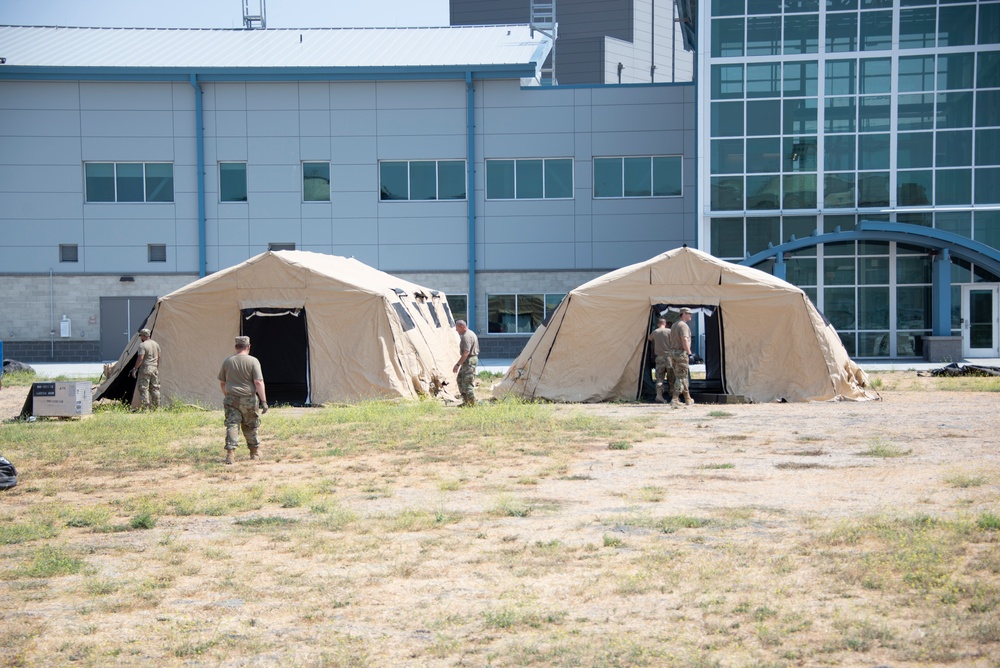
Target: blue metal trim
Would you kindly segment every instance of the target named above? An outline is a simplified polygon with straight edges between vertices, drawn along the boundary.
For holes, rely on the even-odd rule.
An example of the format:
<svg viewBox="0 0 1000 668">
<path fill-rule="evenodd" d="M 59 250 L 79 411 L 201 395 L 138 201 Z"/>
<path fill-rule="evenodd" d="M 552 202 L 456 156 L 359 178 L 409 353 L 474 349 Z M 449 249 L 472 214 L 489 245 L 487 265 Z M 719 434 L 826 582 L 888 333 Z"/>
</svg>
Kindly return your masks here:
<svg viewBox="0 0 1000 668">
<path fill-rule="evenodd" d="M 598 89 L 609 89 L 654 88 L 673 87 L 694 86 L 696 82 L 656 82 L 652 83 L 603 84 L 559 84 L 557 89 L 575 89 L 579 90 Z M 550 90 L 552 86 L 522 86 L 522 90 Z"/>
<path fill-rule="evenodd" d="M 895 241 L 924 247 L 937 250 L 948 250 L 952 255 L 985 268 L 995 274 L 1000 275 L 1000 250 L 953 233 L 911 224 L 863 220 L 859 222 L 857 230 L 808 236 L 801 239 L 794 239 L 748 257 L 738 264 L 746 266 L 754 266 L 780 253 L 791 252 L 820 244 L 859 240 L 866 241 Z"/>
<path fill-rule="evenodd" d="M 467 309 L 468 327 L 475 332 L 476 282 L 476 240 L 475 231 L 476 221 L 475 162 L 475 117 L 473 76 L 471 71 L 467 71 L 465 76 L 467 99 L 467 194 L 468 223 L 467 227 L 468 261 L 468 273 L 469 291 L 467 301 Z"/>
<path fill-rule="evenodd" d="M 467 66 L 369 67 L 260 68 L 207 68 L 199 70 L 200 82 L 225 81 L 309 81 L 410 80 L 463 79 L 469 70 L 477 79 L 511 79 L 534 78 L 537 68 L 534 63 L 519 64 L 477 65 L 471 69 Z M 54 80 L 119 81 L 186 81 L 191 70 L 182 68 L 71 67 L 43 67 L 5 66 L 0 69 L 0 80 Z"/>
<path fill-rule="evenodd" d="M 700 165 L 698 157 L 700 153 L 699 148 L 700 137 L 699 132 L 699 115 L 697 112 L 699 101 L 699 78 L 696 77 L 693 83 L 694 91 L 694 154 L 693 158 L 694 162 L 694 176 L 693 180 L 695 208 L 696 214 L 695 219 L 694 242 L 694 248 L 701 250 L 703 249 L 700 236 L 701 224 L 705 217 L 699 205 L 700 199 L 699 183 Z M 682 195 L 683 193 L 683 158 L 682 160 Z M 682 106 L 685 108 L 689 105 L 685 104 Z"/>
<path fill-rule="evenodd" d="M 207 273 L 207 242 L 206 228 L 207 222 L 205 198 L 204 126 L 204 120 L 202 91 L 196 73 L 191 73 L 189 81 L 194 90 L 195 102 L 196 146 L 197 159 L 198 217 L 199 267 L 199 277 L 205 277 Z"/>
</svg>

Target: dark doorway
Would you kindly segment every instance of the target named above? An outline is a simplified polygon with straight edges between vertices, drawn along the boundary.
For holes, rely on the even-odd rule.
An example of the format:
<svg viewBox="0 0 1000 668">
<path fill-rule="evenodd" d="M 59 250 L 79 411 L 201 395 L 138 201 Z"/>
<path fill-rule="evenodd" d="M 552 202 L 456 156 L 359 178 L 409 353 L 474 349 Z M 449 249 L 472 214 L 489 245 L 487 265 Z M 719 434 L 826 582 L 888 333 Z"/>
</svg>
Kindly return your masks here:
<svg viewBox="0 0 1000 668">
<path fill-rule="evenodd" d="M 651 306 L 646 334 L 655 329 L 659 317 L 663 314 L 667 317 L 668 325 L 672 325 L 679 315 L 676 310 L 683 306 L 697 310 L 704 314 L 705 342 L 704 350 L 700 352 L 704 360 L 706 375 L 705 379 L 692 379 L 689 384 L 692 395 L 713 394 L 723 394 L 724 356 L 722 317 L 719 308 L 684 304 L 656 304 Z M 641 372 L 639 382 L 639 401 L 653 401 L 655 397 L 655 358 L 652 343 L 644 338 L 645 344 L 643 351 Z M 692 330 L 692 349 L 695 354 L 699 353 L 695 344 L 698 335 Z M 669 396 L 669 389 L 664 392 Z"/>
<path fill-rule="evenodd" d="M 241 334 L 251 338 L 251 352 L 260 362 L 265 382 L 268 401 L 272 404 L 309 405 L 309 367 L 306 313 L 304 309 L 257 308 L 242 310 Z"/>
<path fill-rule="evenodd" d="M 705 332 L 703 357 L 705 366 L 705 379 L 691 380 L 690 387 L 692 394 L 725 394 L 724 387 L 724 370 L 725 366 L 722 315 L 720 308 L 703 308 L 704 317 L 703 321 Z"/>
</svg>

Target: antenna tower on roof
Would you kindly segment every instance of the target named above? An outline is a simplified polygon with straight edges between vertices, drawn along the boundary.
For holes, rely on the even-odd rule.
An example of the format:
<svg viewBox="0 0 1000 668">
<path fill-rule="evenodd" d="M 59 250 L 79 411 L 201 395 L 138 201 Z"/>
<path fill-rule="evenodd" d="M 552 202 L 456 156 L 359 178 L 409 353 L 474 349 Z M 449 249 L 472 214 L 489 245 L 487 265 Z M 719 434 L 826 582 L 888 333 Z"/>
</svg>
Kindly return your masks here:
<svg viewBox="0 0 1000 668">
<path fill-rule="evenodd" d="M 259 3 L 258 12 L 256 15 L 250 13 L 250 4 L 251 0 L 243 0 L 243 20 L 245 29 L 261 29 L 266 28 L 266 13 L 265 0 L 255 0 Z"/>
</svg>

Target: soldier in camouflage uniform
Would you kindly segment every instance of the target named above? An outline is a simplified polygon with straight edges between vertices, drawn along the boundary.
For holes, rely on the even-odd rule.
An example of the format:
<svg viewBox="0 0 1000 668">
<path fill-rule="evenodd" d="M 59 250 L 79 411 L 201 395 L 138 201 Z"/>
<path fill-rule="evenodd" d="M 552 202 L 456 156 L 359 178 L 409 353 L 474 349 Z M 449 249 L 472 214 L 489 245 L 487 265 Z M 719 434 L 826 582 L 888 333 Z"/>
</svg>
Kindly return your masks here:
<svg viewBox="0 0 1000 668">
<path fill-rule="evenodd" d="M 234 452 L 238 446 L 239 434 L 241 429 L 249 450 L 251 460 L 259 459 L 259 443 L 257 430 L 260 424 L 260 416 L 268 411 L 264 382 L 259 360 L 249 354 L 250 340 L 248 336 L 238 336 L 235 340 L 235 353 L 224 361 L 218 377 L 224 397 L 226 435 L 225 448 L 227 465 L 234 464 Z"/>
<path fill-rule="evenodd" d="M 672 364 L 669 349 L 669 329 L 665 318 L 660 316 L 655 330 L 648 335 L 647 340 L 653 342 L 656 380 L 656 402 L 667 403 L 663 395 L 664 382 L 667 382 L 668 390 L 672 388 L 674 379 L 672 373 Z"/>
<path fill-rule="evenodd" d="M 455 326 L 460 338 L 460 349 L 461 357 L 452 370 L 457 373 L 458 388 L 463 399 L 461 406 L 470 407 L 475 405 L 474 384 L 478 362 L 479 348 L 478 338 L 474 332 L 468 328 L 466 322 L 458 319 Z"/>
<path fill-rule="evenodd" d="M 691 333 L 687 322 L 692 319 L 692 312 L 686 307 L 680 309 L 680 318 L 670 327 L 669 344 L 671 364 L 674 377 L 674 383 L 671 389 L 672 395 L 670 403 L 673 408 L 680 408 L 679 395 L 683 394 L 686 406 L 694 404 L 689 391 L 689 357 L 691 353 Z"/>
<path fill-rule="evenodd" d="M 138 331 L 141 342 L 138 348 L 135 365 L 129 374 L 136 378 L 139 391 L 140 409 L 158 408 L 160 401 L 160 386 L 158 372 L 158 367 L 160 356 L 160 347 L 158 343 L 150 338 L 151 334 L 149 329 L 143 328 Z"/>
</svg>

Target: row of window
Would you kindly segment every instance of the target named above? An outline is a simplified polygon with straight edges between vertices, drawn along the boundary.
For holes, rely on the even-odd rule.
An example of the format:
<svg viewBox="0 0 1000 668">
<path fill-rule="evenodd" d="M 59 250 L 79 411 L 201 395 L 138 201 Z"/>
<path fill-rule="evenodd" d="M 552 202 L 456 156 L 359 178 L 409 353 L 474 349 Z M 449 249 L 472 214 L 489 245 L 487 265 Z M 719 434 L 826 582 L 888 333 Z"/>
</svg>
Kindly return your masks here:
<svg viewBox="0 0 1000 668">
<path fill-rule="evenodd" d="M 712 57 L 766 56 L 816 53 L 820 51 L 821 16 L 816 13 L 787 13 L 783 15 L 753 15 L 737 18 L 717 18 L 712 20 Z M 1000 4 L 984 3 L 977 8 L 975 4 L 940 7 L 925 7 L 899 10 L 898 48 L 905 49 L 984 45 L 1000 43 Z M 828 53 L 888 50 L 893 48 L 893 11 L 830 12 L 825 16 L 824 51 Z"/>
<path fill-rule="evenodd" d="M 813 97 L 818 95 L 820 69 L 818 60 L 789 62 L 739 63 L 714 64 L 711 69 L 711 96 L 713 100 L 774 98 L 787 97 Z M 976 53 L 969 52 L 937 55 L 901 56 L 896 59 L 898 93 L 912 93 L 996 88 L 1000 83 L 1000 51 Z M 867 58 L 829 59 L 823 62 L 823 90 L 826 96 L 887 94 L 891 92 L 893 58 Z"/>
<path fill-rule="evenodd" d="M 549 318 L 565 296 L 565 293 L 536 293 L 527 294 L 512 293 L 508 294 L 487 294 L 487 325 L 486 332 L 490 334 L 531 334 Z M 447 301 L 455 320 L 468 320 L 468 306 L 467 295 L 459 294 L 448 294 Z"/>
<path fill-rule="evenodd" d="M 711 13 L 713 17 L 723 16 L 773 14 L 819 12 L 821 8 L 821 0 L 711 0 Z M 858 10 L 892 9 L 895 0 L 823 0 L 823 4 L 827 12 L 838 12 Z M 937 4 L 938 0 L 899 0 L 899 4 L 904 8 Z M 948 0 L 950 5 L 974 5 L 976 0 Z"/>
<path fill-rule="evenodd" d="M 929 129 L 948 130 L 952 129 L 994 127 L 1000 125 L 1000 119 L 994 105 L 1000 103 L 1000 90 L 898 95 L 895 99 L 896 119 L 893 127 L 893 99 L 888 95 L 826 97 L 823 101 L 821 120 L 818 98 L 733 101 L 711 102 L 711 137 L 770 136 L 800 134 L 816 134 L 821 127 L 826 134 L 867 133 Z"/>
<path fill-rule="evenodd" d="M 681 197 L 683 188 L 682 156 L 642 156 L 638 157 L 600 157 L 593 160 L 595 198 L 663 197 Z M 488 200 L 543 199 L 572 199 L 574 195 L 573 159 L 498 159 L 486 161 L 486 194 Z M 383 161 L 379 163 L 379 196 L 382 201 L 466 200 L 466 162 L 461 160 L 416 160 L 412 161 Z M 173 167 L 172 163 L 88 162 L 85 166 L 87 202 L 174 202 Z M 302 162 L 302 195 L 305 202 L 325 202 L 331 199 L 331 166 L 329 162 Z M 221 202 L 246 202 L 248 198 L 247 162 L 219 162 L 219 196 Z"/>
<path fill-rule="evenodd" d="M 885 170 L 891 167 L 892 136 L 887 133 L 853 135 L 824 135 L 823 163 L 818 162 L 817 136 L 732 139 L 716 139 L 711 142 L 710 168 L 712 174 L 750 174 L 815 172 L 821 164 L 825 172 Z M 896 135 L 896 169 L 979 167 L 1000 165 L 1000 129 L 931 132 L 901 132 Z"/>
<path fill-rule="evenodd" d="M 59 244 L 58 249 L 60 263 L 75 263 L 79 262 L 79 249 L 78 244 Z M 167 253 L 165 244 L 147 244 L 147 262 L 154 263 L 163 263 L 167 261 Z"/>
<path fill-rule="evenodd" d="M 890 206 L 891 174 L 887 171 L 827 173 L 822 176 L 823 192 L 818 191 L 818 174 L 752 175 L 712 176 L 710 180 L 710 206 L 713 211 L 798 209 L 846 209 Z M 897 206 L 1000 204 L 1000 168 L 898 171 L 895 175 Z"/>
</svg>

